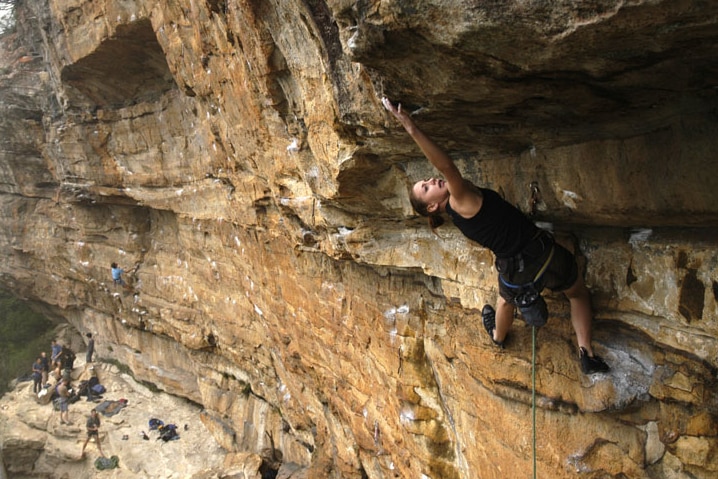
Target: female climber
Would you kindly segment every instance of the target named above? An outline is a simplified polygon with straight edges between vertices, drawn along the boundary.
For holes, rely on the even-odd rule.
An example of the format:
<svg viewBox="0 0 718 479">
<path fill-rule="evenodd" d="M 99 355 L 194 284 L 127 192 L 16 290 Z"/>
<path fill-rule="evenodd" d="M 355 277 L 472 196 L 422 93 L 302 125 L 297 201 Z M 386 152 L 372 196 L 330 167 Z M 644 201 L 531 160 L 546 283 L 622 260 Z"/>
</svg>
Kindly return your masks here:
<svg viewBox="0 0 718 479">
<path fill-rule="evenodd" d="M 584 374 L 609 371 L 609 366 L 600 357 L 594 354 L 591 344 L 591 330 L 592 316 L 589 293 L 578 270 L 574 255 L 554 241 L 551 234 L 540 229 L 519 210 L 504 200 L 493 190 L 478 187 L 464 179 L 456 166 L 446 153 L 418 128 L 408 114 L 402 110 L 401 105 L 395 106 L 388 98 L 382 98 L 383 105 L 401 124 L 431 163 L 446 179 L 432 178 L 416 182 L 410 192 L 411 203 L 417 213 L 428 217 L 432 229 L 441 226 L 445 212 L 461 232 L 468 238 L 491 250 L 496 258 L 496 267 L 499 274 L 499 297 L 496 309 L 487 304 L 482 311 L 483 324 L 492 341 L 502 349 L 513 320 L 515 308 L 519 308 L 527 324 L 539 327 L 546 323 L 548 313 L 545 302 L 539 293 L 546 287 L 561 292 L 569 299 L 572 325 L 577 337 L 581 369 Z"/>
</svg>

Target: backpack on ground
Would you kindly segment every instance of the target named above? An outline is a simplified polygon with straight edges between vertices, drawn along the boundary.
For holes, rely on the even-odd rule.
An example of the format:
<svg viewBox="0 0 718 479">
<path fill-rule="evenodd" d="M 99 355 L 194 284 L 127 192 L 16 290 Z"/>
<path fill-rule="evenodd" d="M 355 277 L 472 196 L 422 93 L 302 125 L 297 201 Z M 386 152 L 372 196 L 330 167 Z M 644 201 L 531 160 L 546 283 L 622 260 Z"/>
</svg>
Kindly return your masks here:
<svg viewBox="0 0 718 479">
<path fill-rule="evenodd" d="M 78 396 L 87 396 L 87 392 L 89 388 L 88 381 L 84 380 L 79 383 L 79 384 L 77 388 L 77 392 Z"/>
<path fill-rule="evenodd" d="M 95 465 L 96 469 L 100 470 L 113 469 L 118 467 L 119 461 L 119 457 L 114 455 L 110 457 L 98 457 L 95 461 Z"/>
<path fill-rule="evenodd" d="M 158 429 L 160 433 L 159 439 L 161 439 L 166 442 L 172 440 L 176 440 L 180 438 L 176 430 L 177 429 L 176 425 L 172 424 L 168 424 L 159 427 Z"/>
<path fill-rule="evenodd" d="M 156 430 L 160 428 L 160 427 L 164 425 L 163 421 L 160 420 L 156 418 L 151 418 L 149 421 L 149 429 L 152 430 Z"/>
</svg>

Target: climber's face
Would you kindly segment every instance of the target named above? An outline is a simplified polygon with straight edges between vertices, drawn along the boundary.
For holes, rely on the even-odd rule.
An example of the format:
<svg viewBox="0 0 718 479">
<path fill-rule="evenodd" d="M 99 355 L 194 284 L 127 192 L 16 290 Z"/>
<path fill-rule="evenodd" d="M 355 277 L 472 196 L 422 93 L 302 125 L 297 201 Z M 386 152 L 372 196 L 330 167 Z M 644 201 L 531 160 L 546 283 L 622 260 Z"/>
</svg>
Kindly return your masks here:
<svg viewBox="0 0 718 479">
<path fill-rule="evenodd" d="M 449 196 L 449 192 L 446 180 L 434 178 L 429 178 L 415 183 L 412 189 L 412 194 L 418 201 L 426 206 L 426 211 L 431 214 L 438 212 Z"/>
</svg>

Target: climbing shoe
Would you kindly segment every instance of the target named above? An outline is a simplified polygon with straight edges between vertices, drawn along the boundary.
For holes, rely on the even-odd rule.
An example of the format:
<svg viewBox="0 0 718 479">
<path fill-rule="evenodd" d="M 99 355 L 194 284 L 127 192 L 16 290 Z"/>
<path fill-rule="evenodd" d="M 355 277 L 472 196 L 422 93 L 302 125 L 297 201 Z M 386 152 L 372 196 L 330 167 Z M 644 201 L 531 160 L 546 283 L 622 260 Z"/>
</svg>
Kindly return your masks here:
<svg viewBox="0 0 718 479">
<path fill-rule="evenodd" d="M 494 331 L 496 327 L 495 318 L 495 311 L 493 307 L 487 304 L 482 308 L 482 318 L 484 327 L 486 330 L 493 343 L 502 349 L 504 348 L 504 341 L 496 341 L 493 336 Z"/>
<path fill-rule="evenodd" d="M 594 355 L 593 357 L 589 356 L 587 350 L 581 346 L 579 354 L 580 354 L 581 369 L 584 374 L 589 374 L 603 372 L 607 372 L 611 369 L 607 364 L 600 356 Z"/>
</svg>

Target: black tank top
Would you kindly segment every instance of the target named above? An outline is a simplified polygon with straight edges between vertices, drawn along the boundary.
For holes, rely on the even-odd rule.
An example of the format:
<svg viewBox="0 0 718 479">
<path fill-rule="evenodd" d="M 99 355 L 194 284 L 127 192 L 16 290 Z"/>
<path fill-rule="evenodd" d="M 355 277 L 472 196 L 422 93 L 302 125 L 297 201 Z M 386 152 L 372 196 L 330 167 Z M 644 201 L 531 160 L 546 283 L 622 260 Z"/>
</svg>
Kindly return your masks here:
<svg viewBox="0 0 718 479">
<path fill-rule="evenodd" d="M 483 198 L 483 203 L 478 213 L 473 218 L 463 218 L 451 208 L 448 201 L 446 205 L 446 210 L 453 222 L 465 236 L 489 249 L 499 258 L 507 258 L 518 254 L 531 240 L 538 232 L 538 227 L 519 210 L 502 198 L 493 190 L 480 188 Z"/>
</svg>

